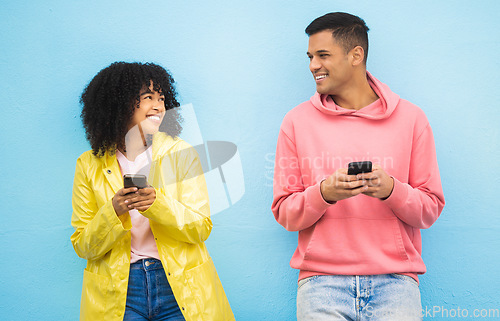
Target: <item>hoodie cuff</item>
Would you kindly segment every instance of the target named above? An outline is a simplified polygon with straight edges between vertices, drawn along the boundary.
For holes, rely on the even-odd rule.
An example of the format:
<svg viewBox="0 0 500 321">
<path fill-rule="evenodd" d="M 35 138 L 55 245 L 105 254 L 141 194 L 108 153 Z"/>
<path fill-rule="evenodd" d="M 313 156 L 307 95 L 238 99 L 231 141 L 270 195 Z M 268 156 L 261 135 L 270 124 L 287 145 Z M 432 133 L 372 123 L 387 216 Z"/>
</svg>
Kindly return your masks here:
<svg viewBox="0 0 500 321">
<path fill-rule="evenodd" d="M 337 202 L 328 203 L 323 197 L 321 193 L 321 189 L 320 188 L 322 180 L 316 184 L 306 189 L 306 198 L 311 207 L 317 212 L 323 213 L 332 205 L 336 203 Z"/>
<path fill-rule="evenodd" d="M 395 178 L 391 176 L 393 178 L 394 184 L 393 190 L 391 194 L 387 199 L 383 200 L 384 203 L 388 205 L 391 209 L 396 210 L 402 208 L 406 203 L 408 196 L 408 191 L 405 185 Z"/>
</svg>

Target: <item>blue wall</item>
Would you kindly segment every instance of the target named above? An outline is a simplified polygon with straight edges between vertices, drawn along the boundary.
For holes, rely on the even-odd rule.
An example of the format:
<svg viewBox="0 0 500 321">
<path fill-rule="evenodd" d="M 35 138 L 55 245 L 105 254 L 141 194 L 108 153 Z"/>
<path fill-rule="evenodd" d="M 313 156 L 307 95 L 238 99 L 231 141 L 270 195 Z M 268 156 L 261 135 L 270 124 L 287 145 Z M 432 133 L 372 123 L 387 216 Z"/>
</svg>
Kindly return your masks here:
<svg viewBox="0 0 500 321">
<path fill-rule="evenodd" d="M 280 123 L 286 112 L 313 94 L 315 86 L 308 70 L 306 25 L 316 17 L 331 11 L 346 11 L 362 16 L 371 29 L 368 69 L 401 96 L 421 106 L 426 113 L 434 130 L 441 173 L 447 204 L 441 217 L 431 229 L 423 231 L 423 255 L 429 271 L 421 279 L 422 305 L 436 311 L 433 320 L 444 319 L 436 309 L 467 309 L 470 317 L 475 309 L 499 309 L 500 213 L 496 205 L 500 180 L 498 172 L 500 107 L 498 102 L 500 1 L 303 1 L 299 2 L 263 0 L 243 1 L 4 1 L 0 5 L 0 102 L 2 114 L 0 127 L 2 208 L 0 231 L 1 256 L 0 273 L 0 320 L 77 320 L 84 261 L 76 256 L 70 242 L 71 190 L 76 157 L 89 148 L 81 125 L 78 98 L 85 85 L 97 71 L 116 60 L 157 62 L 169 68 L 176 79 L 182 103 L 193 103 L 205 139 L 231 141 L 238 146 L 244 171 L 246 193 L 238 203 L 213 217 L 214 229 L 207 243 L 236 316 L 237 320 L 293 320 L 295 316 L 295 296 L 297 272 L 287 265 L 296 245 L 296 234 L 288 232 L 276 223 L 270 210 L 272 195 L 272 159 Z"/>
</svg>

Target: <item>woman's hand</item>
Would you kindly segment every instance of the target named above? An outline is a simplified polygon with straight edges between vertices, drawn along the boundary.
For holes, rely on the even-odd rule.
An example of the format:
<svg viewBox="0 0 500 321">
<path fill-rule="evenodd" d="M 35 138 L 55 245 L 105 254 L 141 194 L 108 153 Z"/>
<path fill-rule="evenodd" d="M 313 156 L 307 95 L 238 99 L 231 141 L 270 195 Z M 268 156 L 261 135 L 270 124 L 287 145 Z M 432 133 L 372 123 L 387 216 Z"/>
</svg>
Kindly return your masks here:
<svg viewBox="0 0 500 321">
<path fill-rule="evenodd" d="M 154 202 L 156 198 L 156 192 L 154 188 L 150 187 L 139 189 L 135 187 L 129 188 L 123 188 L 118 191 L 115 195 L 112 200 L 114 209 L 118 216 L 122 215 L 133 209 L 143 212 L 147 210 Z"/>
<path fill-rule="evenodd" d="M 117 191 L 112 200 L 112 204 L 117 215 L 120 216 L 126 213 L 130 210 L 129 205 L 131 204 L 131 200 L 136 197 L 137 187 L 132 187 L 128 188 L 123 188 Z"/>
<path fill-rule="evenodd" d="M 128 204 L 129 210 L 134 209 L 135 209 L 142 212 L 146 211 L 154 202 L 156 198 L 156 192 L 154 188 L 152 187 L 147 187 L 138 190 Z"/>
</svg>

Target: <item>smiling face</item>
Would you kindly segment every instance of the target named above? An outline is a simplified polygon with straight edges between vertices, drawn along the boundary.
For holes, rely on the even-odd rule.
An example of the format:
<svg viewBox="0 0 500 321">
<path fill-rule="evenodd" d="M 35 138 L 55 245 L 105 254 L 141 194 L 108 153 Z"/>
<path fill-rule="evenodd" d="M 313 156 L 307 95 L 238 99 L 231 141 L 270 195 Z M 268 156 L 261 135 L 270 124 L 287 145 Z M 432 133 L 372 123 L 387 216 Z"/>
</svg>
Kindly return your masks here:
<svg viewBox="0 0 500 321">
<path fill-rule="evenodd" d="M 307 54 L 310 60 L 309 68 L 312 73 L 316 83 L 316 89 L 319 94 L 336 95 L 341 94 L 344 89 L 348 88 L 354 73 L 351 56 L 350 52 L 346 54 L 345 49 L 336 42 L 332 35 L 332 31 L 326 30 L 314 34 L 309 37 L 309 45 Z"/>
<path fill-rule="evenodd" d="M 162 92 L 154 91 L 152 82 L 149 87 L 144 86 L 139 93 L 139 102 L 134 104 L 134 113 L 128 127 L 129 130 L 136 125 L 140 124 L 144 133 L 153 134 L 157 132 L 165 114 L 165 98 Z"/>
</svg>

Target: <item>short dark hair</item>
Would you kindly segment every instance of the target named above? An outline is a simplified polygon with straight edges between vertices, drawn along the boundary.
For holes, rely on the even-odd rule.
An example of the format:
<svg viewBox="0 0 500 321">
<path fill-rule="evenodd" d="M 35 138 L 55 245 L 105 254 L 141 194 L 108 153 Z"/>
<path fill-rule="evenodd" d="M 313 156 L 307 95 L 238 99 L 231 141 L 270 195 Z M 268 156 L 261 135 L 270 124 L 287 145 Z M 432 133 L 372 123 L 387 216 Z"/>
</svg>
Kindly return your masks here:
<svg viewBox="0 0 500 321">
<path fill-rule="evenodd" d="M 364 51 L 364 62 L 366 63 L 368 52 L 368 33 L 369 29 L 363 19 L 348 13 L 340 12 L 332 12 L 334 13 L 329 13 L 317 18 L 310 23 L 305 30 L 306 34 L 310 36 L 325 30 L 331 30 L 333 38 L 343 47 L 346 53 L 347 53 L 358 45 L 362 47 Z"/>
<path fill-rule="evenodd" d="M 102 156 L 107 152 L 113 154 L 119 148 L 124 148 L 124 139 L 135 109 L 139 103 L 139 95 L 142 88 L 149 87 L 152 83 L 154 91 L 161 92 L 165 97 L 165 107 L 167 111 L 159 130 L 173 137 L 178 136 L 182 129 L 180 123 L 182 119 L 176 108 L 179 104 L 176 98 L 177 94 L 174 85 L 174 79 L 167 70 L 160 66 L 152 63 L 138 63 L 116 62 L 103 69 L 91 80 L 82 93 L 80 101 L 83 106 L 81 116 L 86 133 L 86 137 L 90 144 L 94 155 Z"/>
</svg>

